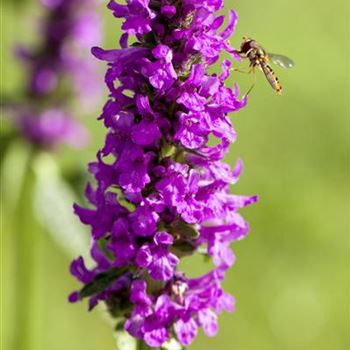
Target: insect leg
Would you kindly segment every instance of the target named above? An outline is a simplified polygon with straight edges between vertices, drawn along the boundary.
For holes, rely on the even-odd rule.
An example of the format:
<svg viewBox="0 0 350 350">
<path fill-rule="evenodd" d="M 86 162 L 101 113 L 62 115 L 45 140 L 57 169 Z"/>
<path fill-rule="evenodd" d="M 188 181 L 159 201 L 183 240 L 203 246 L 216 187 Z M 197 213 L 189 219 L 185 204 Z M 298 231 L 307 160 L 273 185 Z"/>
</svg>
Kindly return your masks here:
<svg viewBox="0 0 350 350">
<path fill-rule="evenodd" d="M 240 73 L 249 74 L 252 72 L 252 68 L 251 68 L 247 71 L 241 70 L 237 68 L 230 68 L 230 71 L 235 71 Z"/>
<path fill-rule="evenodd" d="M 246 96 L 248 96 L 250 92 L 251 92 L 255 85 L 256 81 L 256 75 L 255 66 L 253 66 L 251 67 L 251 71 L 253 74 L 253 82 L 251 86 L 245 95 Z"/>
</svg>

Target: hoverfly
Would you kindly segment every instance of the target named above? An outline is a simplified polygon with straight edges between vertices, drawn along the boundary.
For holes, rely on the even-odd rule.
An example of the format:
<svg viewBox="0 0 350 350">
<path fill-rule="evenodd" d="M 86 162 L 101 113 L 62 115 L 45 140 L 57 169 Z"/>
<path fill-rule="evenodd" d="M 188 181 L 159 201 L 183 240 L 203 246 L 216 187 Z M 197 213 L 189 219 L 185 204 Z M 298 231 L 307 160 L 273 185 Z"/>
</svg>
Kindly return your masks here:
<svg viewBox="0 0 350 350">
<path fill-rule="evenodd" d="M 250 66 L 249 72 L 253 72 L 254 77 L 254 81 L 247 94 L 248 95 L 254 86 L 256 77 L 255 74 L 255 68 L 258 67 L 264 74 L 269 83 L 274 90 L 280 95 L 282 94 L 282 87 L 276 75 L 272 69 L 269 64 L 270 61 L 284 68 L 291 68 L 294 66 L 294 62 L 286 56 L 272 53 L 267 53 L 264 48 L 253 39 L 244 37 L 240 49 L 240 51 L 236 51 L 241 57 L 249 59 L 250 63 L 249 68 Z"/>
</svg>

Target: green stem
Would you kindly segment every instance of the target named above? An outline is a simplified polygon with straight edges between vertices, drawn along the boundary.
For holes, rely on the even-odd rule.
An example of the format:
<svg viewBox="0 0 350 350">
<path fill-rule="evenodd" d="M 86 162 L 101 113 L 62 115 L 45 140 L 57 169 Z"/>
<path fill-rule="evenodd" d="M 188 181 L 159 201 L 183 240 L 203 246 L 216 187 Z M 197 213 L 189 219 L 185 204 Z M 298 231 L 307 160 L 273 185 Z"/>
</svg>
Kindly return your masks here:
<svg viewBox="0 0 350 350">
<path fill-rule="evenodd" d="M 149 347 L 143 340 L 139 339 L 137 341 L 137 350 L 149 350 L 153 349 L 154 350 L 154 348 Z"/>
<path fill-rule="evenodd" d="M 38 245 L 40 233 L 37 229 L 34 218 L 33 209 L 33 195 L 34 175 L 31 168 L 31 163 L 33 158 L 33 154 L 28 160 L 25 169 L 26 169 L 25 176 L 23 181 L 17 206 L 13 214 L 14 224 L 12 224 L 16 250 L 15 282 L 15 301 L 14 310 L 15 314 L 14 335 L 12 347 L 13 350 L 28 350 L 35 349 L 33 342 L 34 335 L 33 332 L 33 322 L 35 322 L 36 311 L 34 308 L 36 273 L 36 264 Z"/>
</svg>

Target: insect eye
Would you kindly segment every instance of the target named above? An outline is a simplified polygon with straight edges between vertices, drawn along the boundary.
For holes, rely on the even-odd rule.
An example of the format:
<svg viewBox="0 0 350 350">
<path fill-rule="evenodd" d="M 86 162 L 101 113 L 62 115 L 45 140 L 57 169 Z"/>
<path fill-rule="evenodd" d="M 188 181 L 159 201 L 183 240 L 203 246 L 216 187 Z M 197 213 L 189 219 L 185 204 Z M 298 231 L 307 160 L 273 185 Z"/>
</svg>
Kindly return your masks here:
<svg viewBox="0 0 350 350">
<path fill-rule="evenodd" d="M 251 41 L 246 41 L 242 43 L 241 48 L 241 52 L 246 53 L 251 49 L 251 44 L 250 46 Z"/>
</svg>

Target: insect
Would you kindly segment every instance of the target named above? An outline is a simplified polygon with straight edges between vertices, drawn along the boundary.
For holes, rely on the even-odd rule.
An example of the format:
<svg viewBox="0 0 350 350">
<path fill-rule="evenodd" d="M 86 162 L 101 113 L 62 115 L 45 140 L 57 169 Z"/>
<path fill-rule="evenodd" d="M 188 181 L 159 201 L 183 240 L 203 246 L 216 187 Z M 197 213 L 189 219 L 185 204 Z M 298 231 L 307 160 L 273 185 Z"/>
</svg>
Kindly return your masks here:
<svg viewBox="0 0 350 350">
<path fill-rule="evenodd" d="M 249 38 L 244 38 L 239 51 L 235 51 L 243 58 L 248 58 L 250 62 L 250 66 L 249 73 L 253 72 L 254 77 L 254 81 L 247 94 L 248 95 L 254 86 L 256 77 L 255 72 L 255 68 L 258 67 L 264 74 L 269 83 L 274 90 L 280 95 L 282 94 L 282 87 L 275 73 L 271 67 L 269 63 L 270 61 L 284 68 L 291 68 L 294 66 L 294 62 L 286 56 L 272 53 L 267 53 L 264 48 L 253 39 Z"/>
</svg>

